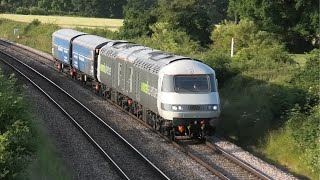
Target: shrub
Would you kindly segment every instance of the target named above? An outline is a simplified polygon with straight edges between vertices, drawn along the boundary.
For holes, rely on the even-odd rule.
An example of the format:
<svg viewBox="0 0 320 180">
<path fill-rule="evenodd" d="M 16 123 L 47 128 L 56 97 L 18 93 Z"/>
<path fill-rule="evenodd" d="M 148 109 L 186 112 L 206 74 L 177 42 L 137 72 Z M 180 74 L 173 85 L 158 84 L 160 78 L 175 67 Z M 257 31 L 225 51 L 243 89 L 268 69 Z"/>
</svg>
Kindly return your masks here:
<svg viewBox="0 0 320 180">
<path fill-rule="evenodd" d="M 217 51 L 223 52 L 230 55 L 231 43 L 231 39 L 234 38 L 234 52 L 235 54 L 239 51 L 250 46 L 257 45 L 255 46 L 266 45 L 270 45 L 279 44 L 279 42 L 274 34 L 267 32 L 263 31 L 259 31 L 257 26 L 253 22 L 246 19 L 244 19 L 239 22 L 239 24 L 235 24 L 234 22 L 226 21 L 215 28 L 211 35 L 211 40 L 214 42 L 211 48 Z"/>
<path fill-rule="evenodd" d="M 216 74 L 219 84 L 219 88 L 222 88 L 224 83 L 224 82 L 233 77 L 240 72 L 236 71 L 238 70 L 232 68 L 231 65 L 231 60 L 230 56 L 227 55 L 222 53 L 216 53 L 212 51 L 205 52 L 202 58 L 206 64 L 207 64 L 215 70 Z"/>
<path fill-rule="evenodd" d="M 307 112 L 302 113 L 301 111 L 305 111 L 298 107 L 292 110 L 289 121 L 287 123 L 288 128 L 290 128 L 292 133 L 291 136 L 294 140 L 294 144 L 298 152 L 301 154 L 300 159 L 307 167 L 308 169 L 316 174 L 320 174 L 320 161 L 319 163 L 320 153 L 319 135 L 320 129 L 320 106 L 318 105 L 313 107 Z"/>
<path fill-rule="evenodd" d="M 297 66 L 284 49 L 282 45 L 272 45 L 261 43 L 256 43 L 252 42 L 252 44 L 248 44 L 237 52 L 233 58 L 231 58 L 230 69 L 236 75 L 226 80 L 221 91 L 222 113 L 221 117 L 223 120 L 221 124 L 221 128 L 228 135 L 236 136 L 243 145 L 256 143 L 259 139 L 263 138 L 270 129 L 281 127 L 285 121 L 283 117 L 285 112 L 293 107 L 296 103 L 303 104 L 304 100 L 304 94 L 300 89 L 290 86 L 289 81 L 291 80 L 293 73 L 297 70 Z M 236 74 L 235 70 L 239 71 Z"/>
<path fill-rule="evenodd" d="M 29 8 L 24 7 L 20 7 L 16 9 L 16 13 L 18 14 L 22 14 L 26 15 L 30 14 L 30 12 Z"/>
<path fill-rule="evenodd" d="M 319 49 L 315 49 L 309 53 L 309 55 L 307 59 L 305 67 L 300 71 L 299 71 L 295 74 L 295 78 L 293 78 L 292 83 L 297 87 L 304 90 L 307 94 L 306 100 L 307 100 L 309 105 L 313 106 L 317 104 L 319 104 L 320 90 L 319 92 L 320 86 L 320 76 L 319 72 L 320 64 L 320 51 Z"/>
<path fill-rule="evenodd" d="M 320 164 L 319 160 L 320 148 L 319 140 L 320 136 L 320 111 L 319 100 L 320 94 L 319 90 L 320 76 L 319 72 L 320 58 L 320 49 L 312 50 L 304 68 L 296 73 L 292 81 L 295 86 L 305 91 L 305 104 L 301 105 L 298 105 L 294 108 L 293 108 L 289 114 L 289 120 L 286 125 L 291 129 L 293 138 L 298 151 L 302 154 L 301 159 L 309 169 L 316 174 L 320 174 Z"/>
<path fill-rule="evenodd" d="M 37 19 L 35 19 L 26 26 L 24 28 L 25 34 L 27 32 L 33 27 L 39 26 L 41 23 L 42 22 Z"/>
<path fill-rule="evenodd" d="M 48 15 L 48 12 L 44 9 L 37 7 L 31 7 L 30 10 L 30 14 L 35 15 Z"/>
<path fill-rule="evenodd" d="M 191 40 L 189 36 L 184 32 L 171 29 L 167 23 L 156 23 L 155 25 L 151 26 L 151 30 L 152 29 L 154 33 L 152 34 L 151 38 L 146 37 L 138 39 L 139 42 L 146 45 L 147 46 L 152 47 L 156 49 L 160 49 L 164 51 L 170 52 L 175 54 L 188 56 L 196 54 L 200 47 L 199 46 L 196 42 Z"/>
<path fill-rule="evenodd" d="M 26 167 L 30 157 L 35 151 L 35 144 L 32 139 L 34 135 L 34 129 L 31 128 L 31 124 L 30 117 L 28 113 L 27 104 L 22 95 L 18 93 L 15 84 L 15 79 L 13 75 L 8 78 L 6 78 L 2 75 L 0 70 L 0 138 L 0 179 L 12 179 L 16 178 L 19 173 Z"/>
</svg>

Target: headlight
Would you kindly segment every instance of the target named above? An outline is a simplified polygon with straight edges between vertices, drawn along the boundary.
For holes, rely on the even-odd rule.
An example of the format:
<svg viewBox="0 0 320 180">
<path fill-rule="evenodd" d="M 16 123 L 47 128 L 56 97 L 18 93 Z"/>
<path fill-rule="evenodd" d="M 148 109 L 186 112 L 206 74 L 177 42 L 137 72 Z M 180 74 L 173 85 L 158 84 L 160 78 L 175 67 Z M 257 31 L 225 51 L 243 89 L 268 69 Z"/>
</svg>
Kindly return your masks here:
<svg viewBox="0 0 320 180">
<path fill-rule="evenodd" d="M 178 110 L 181 110 L 179 111 L 183 110 L 182 106 L 178 106 Z"/>
<path fill-rule="evenodd" d="M 216 105 L 214 105 L 213 108 L 214 111 L 217 111 L 218 110 L 218 106 Z"/>
<path fill-rule="evenodd" d="M 208 105 L 208 110 L 211 111 L 217 111 L 218 109 L 218 105 Z"/>
<path fill-rule="evenodd" d="M 176 111 L 177 109 L 178 111 L 178 107 L 174 105 L 172 106 L 172 110 Z"/>
</svg>

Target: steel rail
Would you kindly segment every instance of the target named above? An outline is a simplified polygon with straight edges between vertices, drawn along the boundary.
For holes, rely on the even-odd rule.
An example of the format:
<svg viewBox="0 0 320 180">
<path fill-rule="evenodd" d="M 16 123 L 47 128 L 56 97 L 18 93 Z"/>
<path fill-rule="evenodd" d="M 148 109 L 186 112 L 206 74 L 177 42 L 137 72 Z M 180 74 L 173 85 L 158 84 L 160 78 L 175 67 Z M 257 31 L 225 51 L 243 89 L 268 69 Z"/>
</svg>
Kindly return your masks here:
<svg viewBox="0 0 320 180">
<path fill-rule="evenodd" d="M 264 180 L 269 180 L 273 179 L 262 172 L 251 166 L 247 163 L 241 160 L 230 153 L 229 153 L 223 149 L 218 146 L 207 141 L 204 143 L 210 148 L 213 150 L 217 150 L 222 153 L 222 155 L 232 162 L 236 164 L 244 169 L 249 172 L 256 176 L 258 178 Z"/>
<path fill-rule="evenodd" d="M 14 59 L 18 62 L 27 67 L 40 76 L 45 79 L 53 85 L 59 89 L 72 99 L 89 112 L 97 119 L 106 127 L 116 135 L 132 149 L 142 158 L 157 171 L 160 175 L 166 179 L 171 179 L 164 173 L 156 166 L 146 157 L 132 145 L 123 137 L 115 130 L 108 124 L 102 120 L 99 116 L 94 113 L 88 108 L 75 98 L 67 92 L 52 81 L 37 71 L 33 68 L 21 61 L 5 52 L 1 52 L 4 54 Z M 5 60 L 1 59 L 4 62 L 14 69 L 26 78 L 42 92 L 52 101 L 70 118 L 72 118 L 72 119 L 81 130 L 92 140 L 94 140 L 68 113 L 58 104 L 54 101 L 52 97 L 51 97 L 46 93 L 37 85 L 29 78 L 16 68 L 8 64 Z M 94 141 L 93 143 L 101 150 L 102 150 L 103 154 L 107 155 L 108 159 L 112 162 L 126 179 L 130 179 L 129 178 L 120 167 L 116 164 L 114 160 L 112 160 L 110 156 L 102 149 L 100 145 L 99 145 Z"/>
</svg>

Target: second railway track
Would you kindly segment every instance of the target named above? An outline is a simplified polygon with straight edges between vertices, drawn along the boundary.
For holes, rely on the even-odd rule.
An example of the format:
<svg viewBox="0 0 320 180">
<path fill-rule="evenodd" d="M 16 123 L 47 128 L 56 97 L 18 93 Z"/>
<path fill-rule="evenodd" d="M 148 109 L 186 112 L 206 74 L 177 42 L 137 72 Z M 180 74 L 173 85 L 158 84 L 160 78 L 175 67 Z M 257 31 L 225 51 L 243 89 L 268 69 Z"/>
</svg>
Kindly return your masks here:
<svg viewBox="0 0 320 180">
<path fill-rule="evenodd" d="M 110 161 L 122 177 L 126 179 L 168 179 L 170 178 L 166 175 L 140 152 L 107 124 L 99 117 L 65 91 L 41 74 L 29 66 L 8 54 L 1 52 L 0 54 L 1 60 L 11 66 L 22 75 L 25 77 L 36 86 L 68 116 L 90 141 L 92 143 L 96 146 L 104 157 Z"/>
</svg>

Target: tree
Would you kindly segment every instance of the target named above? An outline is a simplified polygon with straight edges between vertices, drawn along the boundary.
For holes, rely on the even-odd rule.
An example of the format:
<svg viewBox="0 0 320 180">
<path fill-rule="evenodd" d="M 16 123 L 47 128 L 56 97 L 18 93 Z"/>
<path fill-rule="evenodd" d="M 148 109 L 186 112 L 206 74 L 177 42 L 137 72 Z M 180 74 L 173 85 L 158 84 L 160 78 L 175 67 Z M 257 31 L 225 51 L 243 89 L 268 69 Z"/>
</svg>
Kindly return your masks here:
<svg viewBox="0 0 320 180">
<path fill-rule="evenodd" d="M 140 42 L 141 42 L 147 46 L 150 47 L 162 50 L 168 52 L 181 55 L 188 56 L 195 54 L 200 48 L 198 44 L 190 39 L 190 37 L 183 31 L 179 31 L 175 29 L 170 29 L 170 26 L 166 23 L 156 23 L 150 27 L 154 33 L 152 35 L 150 38 L 141 38 Z"/>
<path fill-rule="evenodd" d="M 152 33 L 150 26 L 156 22 L 156 17 L 150 13 L 154 10 L 157 0 L 128 0 L 128 2 L 124 9 L 124 24 L 121 30 L 120 36 L 123 36 L 120 38 L 132 38 L 141 36 L 146 35 L 151 35 Z"/>
<path fill-rule="evenodd" d="M 230 0 L 228 9 L 229 15 L 235 17 L 235 20 L 246 18 L 248 18 L 256 22 L 261 29 L 264 30 L 276 33 L 281 35 L 282 39 L 287 43 L 287 47 L 292 51 L 296 52 L 308 50 L 312 48 L 312 41 L 316 41 L 316 45 L 319 45 L 319 37 L 320 33 L 318 28 L 319 22 L 319 1 L 315 0 L 295 0 L 289 1 L 267 0 L 255 1 L 257 0 Z"/>
<path fill-rule="evenodd" d="M 176 29 L 187 32 L 187 33 L 191 38 L 193 40 L 198 41 L 202 44 L 206 44 L 210 42 L 209 35 L 210 37 L 210 29 L 209 18 L 206 9 L 206 3 L 205 5 L 206 0 L 159 0 L 158 7 L 156 13 L 159 18 L 159 22 L 166 22 L 171 25 L 173 29 Z"/>
<path fill-rule="evenodd" d="M 123 9 L 126 4 L 127 4 L 127 0 L 109 0 L 106 6 L 107 6 L 107 8 L 109 12 L 109 17 L 116 18 L 123 18 Z"/>
<path fill-rule="evenodd" d="M 206 5 L 204 8 L 206 9 L 209 19 L 209 24 L 213 26 L 214 25 L 219 23 L 223 20 L 227 18 L 228 0 L 207 0 L 205 1 L 203 0 L 203 4 L 204 2 Z"/>
</svg>

